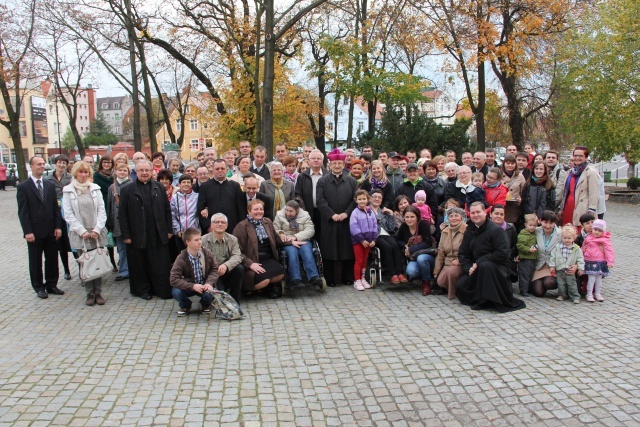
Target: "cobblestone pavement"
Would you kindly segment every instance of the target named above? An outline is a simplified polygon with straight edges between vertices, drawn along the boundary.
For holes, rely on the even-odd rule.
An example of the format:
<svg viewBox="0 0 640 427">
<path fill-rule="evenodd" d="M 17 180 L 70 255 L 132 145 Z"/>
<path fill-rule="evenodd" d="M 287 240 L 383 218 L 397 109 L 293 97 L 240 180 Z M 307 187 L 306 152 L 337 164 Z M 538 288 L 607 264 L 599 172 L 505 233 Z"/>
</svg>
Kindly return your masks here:
<svg viewBox="0 0 640 427">
<path fill-rule="evenodd" d="M 85 307 L 85 295 L 77 279 L 59 283 L 67 295 L 38 301 L 28 282 L 26 247 L 17 218 L 15 190 L 0 194 L 0 299 L 0 425 L 245 425 L 379 425 L 442 425 L 451 426 L 528 425 L 553 426 L 592 425 L 625 426 L 640 425 L 640 294 L 637 290 L 640 234 L 636 225 L 640 207 L 611 204 L 607 214 L 618 258 L 613 276 L 604 281 L 605 303 L 559 303 L 552 297 L 527 299 L 528 309 L 506 314 L 473 311 L 443 296 L 421 297 L 417 284 L 410 288 L 387 285 L 362 293 L 346 287 L 331 289 L 324 295 L 308 290 L 274 301 L 256 297 L 243 302 L 249 318 L 229 323 L 196 314 L 177 319 L 175 302 L 131 298 L 127 283 L 114 283 L 111 275 L 105 287 L 106 306 Z"/>
</svg>

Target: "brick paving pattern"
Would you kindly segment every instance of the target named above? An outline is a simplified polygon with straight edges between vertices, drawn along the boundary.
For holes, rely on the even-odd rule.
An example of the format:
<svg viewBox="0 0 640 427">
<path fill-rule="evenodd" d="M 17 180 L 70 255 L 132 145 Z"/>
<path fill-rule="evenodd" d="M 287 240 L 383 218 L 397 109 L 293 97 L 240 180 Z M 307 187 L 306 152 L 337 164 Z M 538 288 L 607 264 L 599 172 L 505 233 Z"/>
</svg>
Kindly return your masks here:
<svg viewBox="0 0 640 427">
<path fill-rule="evenodd" d="M 325 295 L 307 289 L 274 301 L 256 297 L 244 301 L 247 319 L 228 323 L 196 313 L 184 318 L 176 318 L 177 304 L 170 300 L 144 300 L 130 296 L 127 282 L 115 283 L 110 275 L 104 288 L 107 306 L 85 307 L 85 295 L 73 267 L 74 280 L 59 282 L 66 295 L 38 301 L 28 281 L 26 249 L 17 217 L 15 189 L 0 194 L 0 299 L 0 426 L 64 425 L 71 426 L 172 425 L 304 426 L 385 425 L 501 426 L 506 425 L 557 426 L 589 425 L 640 426 L 640 294 L 637 290 L 640 232 L 635 224 L 640 215 L 639 206 L 610 204 L 606 217 L 614 238 L 617 260 L 613 275 L 603 283 L 604 303 L 561 303 L 552 298 L 527 298 L 528 309 L 506 314 L 475 312 L 443 296 L 421 297 L 417 283 L 413 287 L 384 285 L 362 293 L 346 287 L 330 288 Z"/>
</svg>

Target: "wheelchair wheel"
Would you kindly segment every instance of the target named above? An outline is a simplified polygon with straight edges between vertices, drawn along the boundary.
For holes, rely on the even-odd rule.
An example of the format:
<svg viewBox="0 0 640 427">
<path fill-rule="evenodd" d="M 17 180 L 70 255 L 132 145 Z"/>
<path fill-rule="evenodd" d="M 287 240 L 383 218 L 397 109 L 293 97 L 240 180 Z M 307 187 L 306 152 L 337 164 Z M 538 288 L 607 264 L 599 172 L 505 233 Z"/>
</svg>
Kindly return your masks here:
<svg viewBox="0 0 640 427">
<path fill-rule="evenodd" d="M 286 279 L 283 279 L 280 284 L 281 288 L 282 296 L 286 295 L 286 290 L 287 288 L 286 283 Z"/>
<path fill-rule="evenodd" d="M 371 288 L 375 288 L 377 284 L 377 275 L 375 274 L 371 274 L 370 281 Z"/>
<path fill-rule="evenodd" d="M 325 293 L 326 293 L 327 289 L 327 283 L 325 278 L 323 277 L 321 277 L 322 283 L 320 288 L 320 292 Z"/>
</svg>

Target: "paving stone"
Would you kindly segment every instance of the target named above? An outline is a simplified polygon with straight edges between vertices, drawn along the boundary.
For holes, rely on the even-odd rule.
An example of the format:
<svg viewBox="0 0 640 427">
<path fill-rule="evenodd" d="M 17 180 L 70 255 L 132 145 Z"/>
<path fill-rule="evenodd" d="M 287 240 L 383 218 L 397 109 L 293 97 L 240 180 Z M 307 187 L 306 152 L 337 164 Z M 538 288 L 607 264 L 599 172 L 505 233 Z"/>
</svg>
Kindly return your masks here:
<svg viewBox="0 0 640 427">
<path fill-rule="evenodd" d="M 640 239 L 635 223 L 640 215 L 640 206 L 609 204 L 606 216 L 617 257 L 613 275 L 603 282 L 604 303 L 575 305 L 556 302 L 554 290 L 545 298 L 527 298 L 527 309 L 507 314 L 474 311 L 442 296 L 421 297 L 418 287 L 382 285 L 361 294 L 348 287 L 330 288 L 326 294 L 303 289 L 274 301 L 250 295 L 242 303 L 248 318 L 237 322 L 224 322 L 197 314 L 176 318 L 174 300 L 143 300 L 130 296 L 127 282 L 114 282 L 115 273 L 104 277 L 105 306 L 86 307 L 76 265 L 71 260 L 73 279 L 58 282 L 67 294 L 38 301 L 30 287 L 26 256 L 27 252 L 17 217 L 15 190 L 11 189 L 0 194 L 0 297 L 3 302 L 0 325 L 0 426 L 43 425 L 85 426 L 190 425 L 269 426 L 418 426 L 507 426 L 640 425 L 640 356 L 637 351 L 637 326 L 640 322 L 640 297 L 636 289 L 639 278 L 636 252 Z"/>
</svg>

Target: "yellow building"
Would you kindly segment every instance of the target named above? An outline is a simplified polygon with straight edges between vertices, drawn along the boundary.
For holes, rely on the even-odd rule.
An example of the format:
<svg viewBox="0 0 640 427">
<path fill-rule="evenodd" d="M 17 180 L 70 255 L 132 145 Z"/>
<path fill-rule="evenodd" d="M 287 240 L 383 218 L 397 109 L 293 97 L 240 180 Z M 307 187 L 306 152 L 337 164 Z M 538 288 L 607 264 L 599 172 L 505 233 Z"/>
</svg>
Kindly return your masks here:
<svg viewBox="0 0 640 427">
<path fill-rule="evenodd" d="M 22 146 L 26 160 L 35 155 L 40 155 L 47 159 L 48 132 L 47 121 L 46 99 L 39 86 L 38 88 L 26 89 L 21 89 L 22 100 L 20 112 L 20 131 Z M 16 162 L 14 146 L 8 129 L 4 126 L 0 124 L 0 156 L 5 163 L 9 162 L 12 163 Z M 4 120 L 8 120 L 8 114 L 2 98 L 0 96 L 0 118 Z M 10 91 L 11 98 L 13 99 L 15 95 L 14 91 Z"/>
<path fill-rule="evenodd" d="M 182 145 L 181 158 L 187 161 L 196 159 L 197 153 L 208 147 L 218 148 L 215 143 L 215 137 L 211 123 L 211 114 L 209 114 L 210 96 L 207 92 L 198 92 L 183 95 L 180 104 L 184 110 L 184 117 L 181 117 L 180 111 L 175 106 L 167 110 L 170 117 L 171 128 L 177 140 L 178 136 L 184 126 L 184 141 Z M 156 138 L 159 143 L 163 147 L 171 142 L 165 123 L 156 133 Z"/>
</svg>

